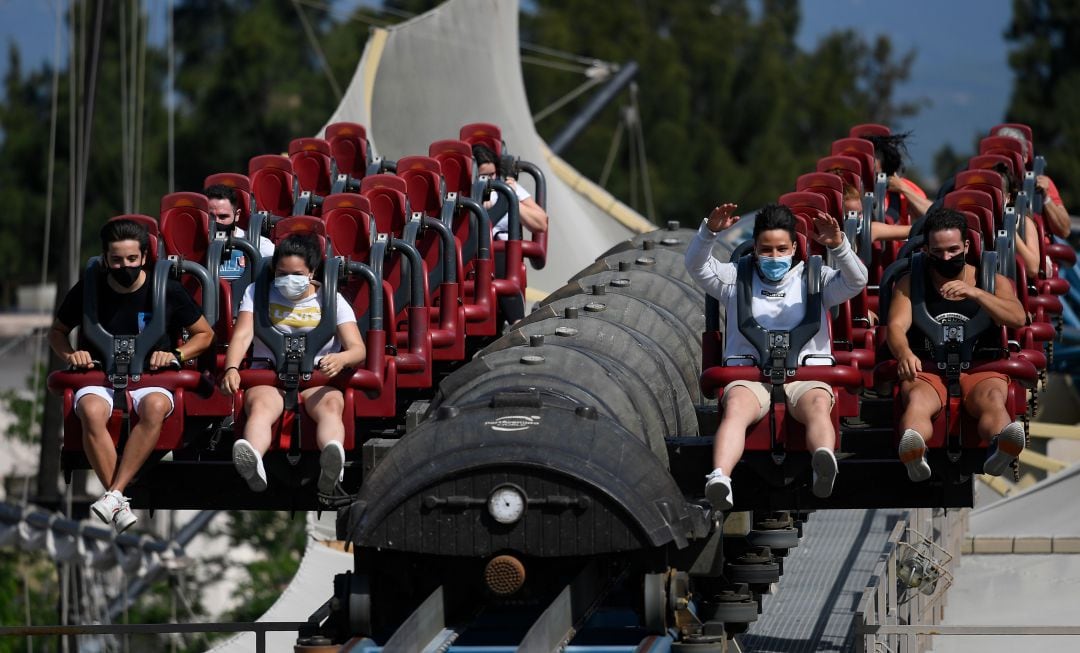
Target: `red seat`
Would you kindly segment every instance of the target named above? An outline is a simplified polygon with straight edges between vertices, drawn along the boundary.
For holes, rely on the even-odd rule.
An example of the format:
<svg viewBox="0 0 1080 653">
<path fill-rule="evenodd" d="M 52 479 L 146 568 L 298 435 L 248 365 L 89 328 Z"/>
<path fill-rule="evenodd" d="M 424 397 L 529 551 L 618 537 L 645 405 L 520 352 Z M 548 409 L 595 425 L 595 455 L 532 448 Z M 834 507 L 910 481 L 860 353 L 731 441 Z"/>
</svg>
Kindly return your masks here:
<svg viewBox="0 0 1080 653">
<path fill-rule="evenodd" d="M 835 174 L 820 172 L 801 174 L 796 181 L 796 191 L 817 193 L 825 197 L 828 205 L 827 212 L 841 222 L 844 215 L 843 206 L 843 192 L 844 186 L 842 178 Z"/>
<path fill-rule="evenodd" d="M 1018 174 L 1014 167 L 1015 162 L 1012 158 L 998 154 L 985 154 L 973 156 L 969 159 L 968 166 L 968 170 L 974 170 L 987 169 L 991 170 L 995 169 L 999 166 L 1003 166 L 1018 180 L 1022 179 L 1023 170 Z"/>
<path fill-rule="evenodd" d="M 1023 152 L 1023 145 L 1017 140 L 1010 137 L 996 136 L 982 139 L 979 144 L 979 154 L 998 154 L 1010 158 L 1013 162 L 1013 168 L 1016 170 L 1025 170 L 1025 158 Z"/>
<path fill-rule="evenodd" d="M 365 176 L 369 158 L 369 146 L 364 126 L 357 123 L 345 122 L 341 122 L 327 125 L 324 135 L 329 144 L 332 157 L 336 163 L 338 172 L 360 180 Z"/>
<path fill-rule="evenodd" d="M 890 136 L 891 132 L 890 128 L 884 125 L 872 123 L 854 125 L 849 131 L 849 137 L 854 138 L 866 138 L 872 136 Z"/>
<path fill-rule="evenodd" d="M 873 184 L 866 186 L 863 182 L 863 167 L 858 158 L 845 155 L 836 155 L 820 158 L 816 165 L 817 172 L 826 172 L 839 175 L 847 184 L 855 186 L 859 189 L 868 188 L 873 188 Z"/>
<path fill-rule="evenodd" d="M 993 138 L 999 129 L 1004 128 L 1011 128 L 1016 129 L 1023 133 L 1027 144 L 1027 154 L 1025 158 L 1025 164 L 1029 164 L 1032 160 L 1034 156 L 1034 150 L 1033 131 L 1031 127 L 1025 124 L 1017 123 L 1002 123 L 991 128 L 988 135 Z"/>
<path fill-rule="evenodd" d="M 483 145 L 489 148 L 498 156 L 503 155 L 503 142 L 500 128 L 492 123 L 473 123 L 462 126 L 459 131 L 459 139 L 471 145 Z"/>
<path fill-rule="evenodd" d="M 1004 213 L 1004 197 L 1003 193 L 1004 183 L 1001 174 L 993 170 L 981 169 L 967 170 L 958 173 L 955 178 L 955 186 L 957 190 L 976 190 L 985 192 L 993 199 L 992 207 L 995 229 L 1000 226 Z"/>
<path fill-rule="evenodd" d="M 276 216 L 287 216 L 291 215 L 298 188 L 293 172 L 292 165 L 289 159 L 278 155 L 261 155 L 252 158 L 249 162 L 249 175 L 252 191 L 259 209 Z"/>
<path fill-rule="evenodd" d="M 324 197 L 330 194 L 332 182 L 331 150 L 328 142 L 318 138 L 299 138 L 291 141 L 289 145 L 289 156 L 300 190 Z"/>
<path fill-rule="evenodd" d="M 875 170 L 874 147 L 870 141 L 860 138 L 846 138 L 837 140 L 832 143 L 830 154 L 834 156 L 849 156 L 858 160 L 861 168 L 860 176 L 864 188 L 873 188 L 875 180 Z"/>
</svg>

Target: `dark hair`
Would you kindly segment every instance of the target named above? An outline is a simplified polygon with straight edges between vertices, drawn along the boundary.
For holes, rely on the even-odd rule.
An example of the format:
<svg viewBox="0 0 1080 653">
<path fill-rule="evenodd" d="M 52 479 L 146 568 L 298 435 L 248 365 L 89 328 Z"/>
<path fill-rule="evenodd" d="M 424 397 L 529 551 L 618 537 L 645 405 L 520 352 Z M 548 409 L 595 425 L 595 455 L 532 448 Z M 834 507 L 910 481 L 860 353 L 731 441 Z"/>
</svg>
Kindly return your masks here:
<svg viewBox="0 0 1080 653">
<path fill-rule="evenodd" d="M 933 207 L 926 213 L 923 231 L 928 240 L 931 232 L 958 229 L 962 237 L 967 238 L 967 221 L 963 214 L 956 210 L 943 207 Z"/>
<path fill-rule="evenodd" d="M 860 137 L 874 144 L 875 157 L 880 160 L 882 171 L 888 176 L 892 176 L 903 169 L 903 160 L 907 155 L 906 140 L 910 132 L 900 134 L 880 135 L 866 135 Z"/>
<path fill-rule="evenodd" d="M 289 256 L 298 256 L 302 258 L 310 271 L 315 272 L 322 260 L 321 248 L 318 236 L 308 233 L 295 233 L 286 237 L 276 246 L 272 260 L 273 267 L 276 271 L 277 265 L 282 258 Z"/>
<path fill-rule="evenodd" d="M 206 188 L 202 193 L 210 200 L 228 200 L 234 209 L 238 206 L 238 198 L 234 188 L 221 184 L 215 184 Z"/>
<path fill-rule="evenodd" d="M 999 162 L 994 165 L 991 169 L 1001 175 L 1004 183 L 1003 191 L 1006 202 L 1013 196 L 1018 189 L 1019 183 L 1010 166 Z"/>
<path fill-rule="evenodd" d="M 128 240 L 138 241 L 141 254 L 146 255 L 149 249 L 149 234 L 145 226 L 135 221 L 126 219 L 107 221 L 100 231 L 100 235 L 103 253 L 107 252 L 112 243 Z"/>
<path fill-rule="evenodd" d="M 499 158 L 491 148 L 481 144 L 477 144 L 472 146 L 473 157 L 478 167 L 482 164 L 491 163 L 495 165 L 497 176 L 501 174 Z"/>
<path fill-rule="evenodd" d="M 788 232 L 793 242 L 797 241 L 796 219 L 788 207 L 778 204 L 767 204 L 756 213 L 753 231 L 753 237 L 755 241 L 762 232 L 777 229 L 782 229 Z"/>
</svg>

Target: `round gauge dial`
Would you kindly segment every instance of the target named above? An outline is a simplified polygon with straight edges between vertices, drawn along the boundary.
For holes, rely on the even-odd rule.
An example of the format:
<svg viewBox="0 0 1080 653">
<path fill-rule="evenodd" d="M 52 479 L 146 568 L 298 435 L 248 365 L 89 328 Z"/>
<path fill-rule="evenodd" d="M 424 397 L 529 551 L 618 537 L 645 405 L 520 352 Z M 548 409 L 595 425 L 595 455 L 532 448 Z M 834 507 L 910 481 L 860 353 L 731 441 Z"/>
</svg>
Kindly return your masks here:
<svg viewBox="0 0 1080 653">
<path fill-rule="evenodd" d="M 508 485 L 504 485 L 495 489 L 491 494 L 488 501 L 488 512 L 496 521 L 502 524 L 511 524 L 516 522 L 523 516 L 526 506 L 526 498 L 519 488 Z"/>
</svg>

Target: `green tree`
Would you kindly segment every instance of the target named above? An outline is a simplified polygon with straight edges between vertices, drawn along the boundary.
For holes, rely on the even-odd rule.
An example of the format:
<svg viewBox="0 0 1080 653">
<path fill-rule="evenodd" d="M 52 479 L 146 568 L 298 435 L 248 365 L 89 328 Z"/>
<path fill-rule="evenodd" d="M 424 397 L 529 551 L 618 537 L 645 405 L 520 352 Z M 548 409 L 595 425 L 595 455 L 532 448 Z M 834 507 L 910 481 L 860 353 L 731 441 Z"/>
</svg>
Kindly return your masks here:
<svg viewBox="0 0 1080 653">
<path fill-rule="evenodd" d="M 1048 164 L 1047 170 L 1057 184 L 1066 205 L 1075 208 L 1080 199 L 1080 131 L 1076 127 L 1080 122 L 1080 59 L 1075 55 L 1080 47 L 1080 13 L 1074 3 L 1061 0 L 1014 0 L 1012 21 L 1005 34 L 1007 40 L 1015 45 L 1008 58 L 1015 78 L 1006 120 L 1028 124 L 1032 127 L 1036 153 L 1046 156 Z"/>
<path fill-rule="evenodd" d="M 829 35 L 810 52 L 800 50 L 794 39 L 800 19 L 796 0 L 765 0 L 759 12 L 752 12 L 744 0 L 609 3 L 598 0 L 553 0 L 539 3 L 522 20 L 523 40 L 612 62 L 635 60 L 639 63 L 640 110 L 654 194 L 663 219 L 694 220 L 720 199 L 732 199 L 748 207 L 760 205 L 791 189 L 796 175 L 811 169 L 833 139 L 845 135 L 852 124 L 869 121 L 890 122 L 916 111 L 917 106 L 895 102 L 893 92 L 897 83 L 906 79 L 913 55 L 897 58 L 887 37 L 868 42 L 852 31 Z M 588 176 L 598 178 L 619 116 L 618 107 L 609 107 L 565 153 L 566 158 Z M 577 84 L 565 74 L 528 65 L 525 69 L 527 89 L 532 107 L 545 107 Z M 629 166 L 624 165 L 612 175 L 608 190 L 625 199 L 630 196 Z M 551 137 L 581 104 L 579 100 L 539 126 L 542 136 Z"/>
</svg>

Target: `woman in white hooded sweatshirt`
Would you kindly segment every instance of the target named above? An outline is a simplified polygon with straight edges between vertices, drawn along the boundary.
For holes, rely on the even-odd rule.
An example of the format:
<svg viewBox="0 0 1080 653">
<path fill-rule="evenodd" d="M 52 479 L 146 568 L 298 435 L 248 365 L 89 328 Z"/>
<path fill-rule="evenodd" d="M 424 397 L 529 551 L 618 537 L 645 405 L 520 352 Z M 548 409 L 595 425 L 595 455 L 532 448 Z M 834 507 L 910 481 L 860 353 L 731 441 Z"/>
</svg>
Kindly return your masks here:
<svg viewBox="0 0 1080 653">
<path fill-rule="evenodd" d="M 797 245 L 795 216 L 783 205 L 767 205 L 756 214 L 753 235 L 754 268 L 751 309 L 756 321 L 767 330 L 790 330 L 802 322 L 805 314 L 803 262 L 793 262 Z M 747 430 L 767 415 L 771 405 L 769 388 L 757 381 L 734 381 L 725 387 L 721 402 L 723 413 L 714 442 L 714 471 L 707 476 L 705 495 L 716 510 L 729 510 L 734 506 L 730 473 L 743 454 Z M 721 263 L 710 255 L 718 234 L 739 222 L 735 204 L 726 203 L 713 209 L 687 250 L 685 260 L 689 273 L 702 288 L 726 308 L 724 359 L 745 354 L 757 359 L 757 352 L 737 327 L 737 272 L 735 263 Z M 835 399 L 831 387 L 818 381 L 798 381 L 785 384 L 786 401 L 791 415 L 806 427 L 806 438 L 812 457 L 814 495 L 823 498 L 831 494 L 838 467 L 833 452 L 836 435 L 830 416 Z M 867 285 L 867 271 L 847 242 L 836 218 L 821 212 L 814 219 L 812 239 L 829 248 L 837 268 L 821 267 L 822 310 L 820 331 L 800 350 L 799 361 L 809 354 L 832 354 L 827 322 L 826 310 L 855 296 Z M 811 358 L 805 364 L 829 364 L 827 359 Z M 753 365 L 750 359 L 734 359 L 731 364 Z"/>
</svg>

